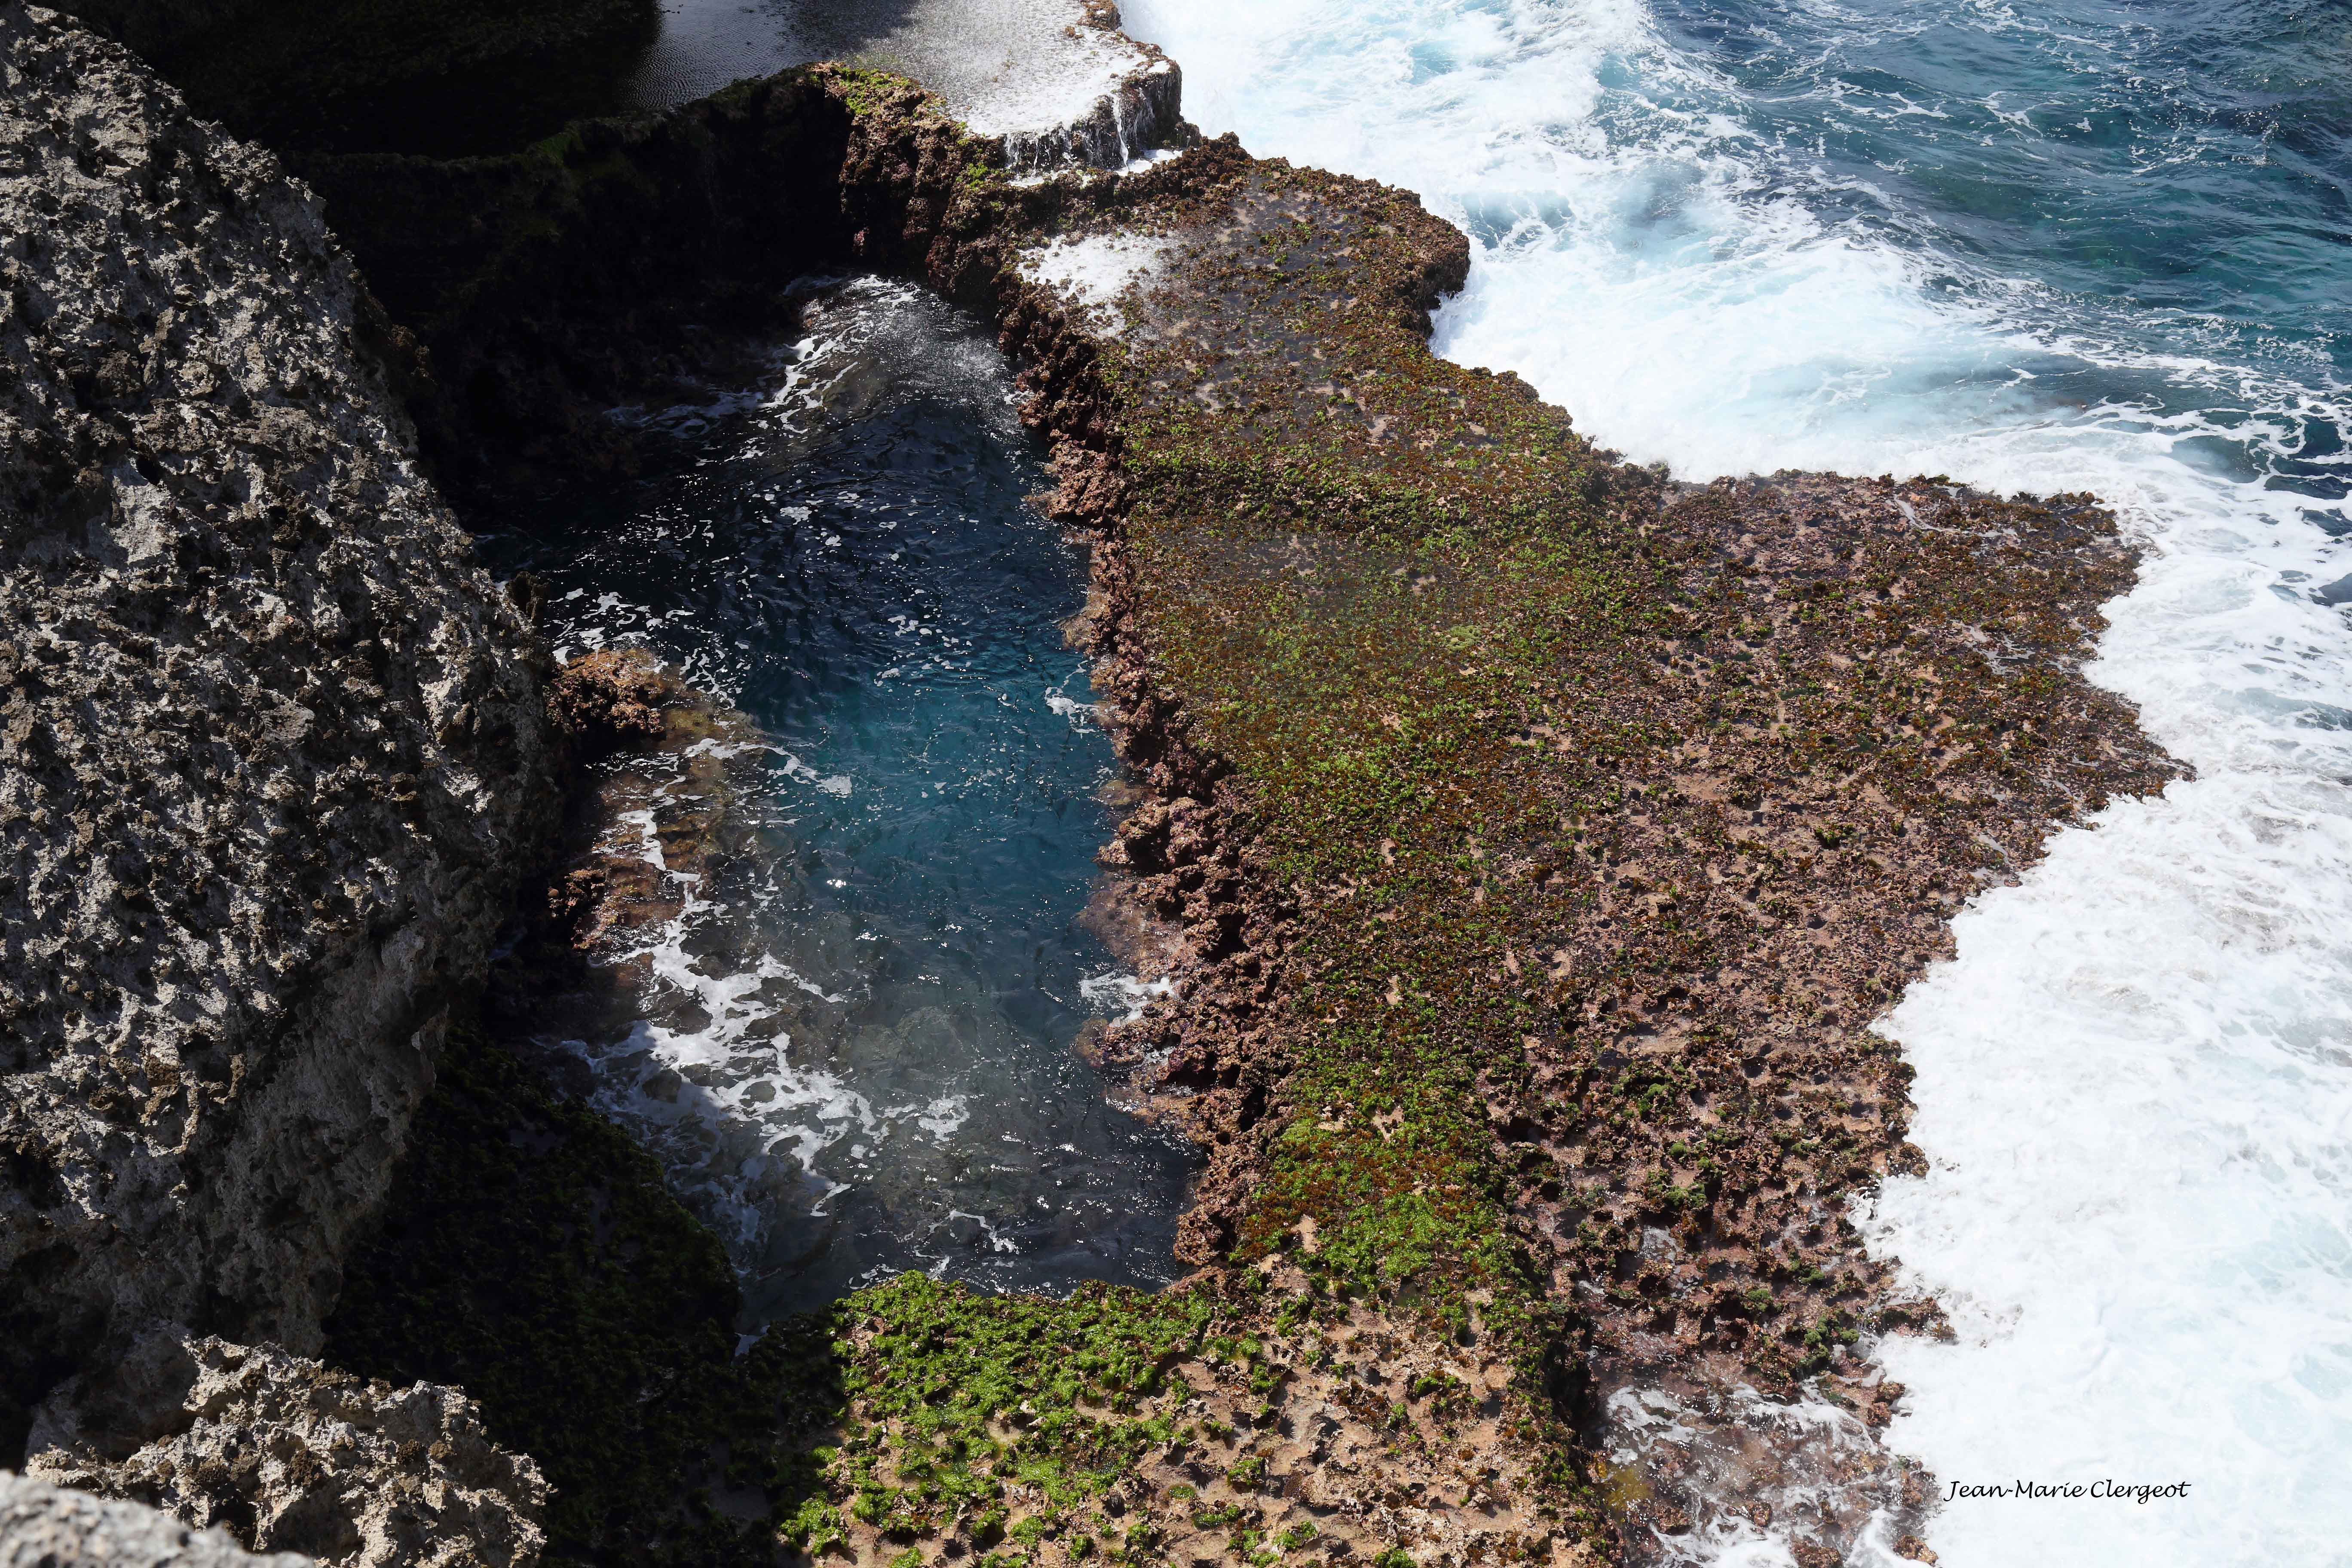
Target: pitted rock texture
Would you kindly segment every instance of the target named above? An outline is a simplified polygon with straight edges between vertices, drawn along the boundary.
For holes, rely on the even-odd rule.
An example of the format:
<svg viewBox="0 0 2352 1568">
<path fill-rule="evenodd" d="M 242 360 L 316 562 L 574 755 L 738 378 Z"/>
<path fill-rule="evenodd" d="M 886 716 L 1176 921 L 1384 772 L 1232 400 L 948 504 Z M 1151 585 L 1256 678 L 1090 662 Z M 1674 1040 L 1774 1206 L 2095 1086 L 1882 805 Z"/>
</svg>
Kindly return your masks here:
<svg viewBox="0 0 2352 1568">
<path fill-rule="evenodd" d="M 309 1568 L 309 1560 L 289 1552 L 257 1557 L 241 1549 L 224 1531 L 194 1531 L 175 1519 L 137 1503 L 101 1500 L 30 1478 L 0 1471 L 0 1568 Z"/>
<path fill-rule="evenodd" d="M 380 1201 L 410 1114 L 428 1087 L 449 988 L 478 977 L 518 872 L 554 817 L 550 731 L 537 687 L 533 633 L 470 557 L 467 538 L 420 472 L 383 355 L 399 345 L 308 195 L 269 156 L 200 122 L 133 58 L 45 10 L 0 4 L 0 1392 L 28 1401 L 151 1320 L 310 1350 L 352 1230 Z"/>
<path fill-rule="evenodd" d="M 539 1521 L 549 1490 L 534 1462 L 491 1443 L 471 1402 L 457 1390 L 420 1382 L 405 1388 L 361 1379 L 278 1350 L 156 1333 L 140 1341 L 120 1364 L 70 1382 L 37 1413 L 26 1473 L 87 1491 L 154 1505 L 198 1528 L 223 1527 L 253 1549 L 298 1552 L 351 1568 L 505 1568 L 535 1561 L 545 1541 Z"/>
</svg>

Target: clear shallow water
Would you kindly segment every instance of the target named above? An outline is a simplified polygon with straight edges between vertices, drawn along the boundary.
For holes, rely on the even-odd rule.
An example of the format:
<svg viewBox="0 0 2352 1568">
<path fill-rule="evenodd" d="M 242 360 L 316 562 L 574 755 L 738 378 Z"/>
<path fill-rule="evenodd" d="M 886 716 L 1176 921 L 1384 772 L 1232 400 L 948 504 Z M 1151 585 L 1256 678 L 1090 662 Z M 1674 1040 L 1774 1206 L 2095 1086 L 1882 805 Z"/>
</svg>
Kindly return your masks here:
<svg viewBox="0 0 2352 1568">
<path fill-rule="evenodd" d="M 1099 798 L 1116 773 L 1108 740 L 1091 725 L 1086 668 L 1059 630 L 1085 599 L 1084 557 L 1023 504 L 1048 480 L 1013 414 L 1006 368 L 992 344 L 950 308 L 908 285 L 857 280 L 814 295 L 802 340 L 781 350 L 762 384 L 709 406 L 646 414 L 669 433 L 669 471 L 562 507 L 482 541 L 495 571 L 534 570 L 551 584 L 550 631 L 560 648 L 646 646 L 756 723 L 727 764 L 750 835 L 709 878 L 667 877 L 682 912 L 639 945 L 648 979 L 635 1026 L 570 1044 L 594 1067 L 600 1104 L 646 1138 L 730 1246 L 754 1320 L 806 1308 L 910 1268 L 1004 1289 L 1062 1291 L 1087 1279 L 1165 1283 L 1191 1158 L 1181 1142 L 1106 1105 L 1102 1081 L 1071 1049 L 1090 1018 L 1125 1012 L 1138 989 L 1080 922 L 1114 817 Z M 607 842 L 659 857 L 650 834 L 692 806 L 683 774 L 615 826 Z"/>
<path fill-rule="evenodd" d="M 1884 1026 L 1906 1046 L 1929 1176 L 1895 1182 L 1857 1218 L 1953 1311 L 1957 1343 L 1887 1342 L 1883 1359 L 1913 1393 L 1888 1438 L 1950 1481 L 2191 1481 L 2185 1502 L 1955 1502 L 1927 1531 L 1946 1565 L 2296 1564 L 2347 1559 L 2339 1478 L 2352 1449 L 2352 12 L 2340 4 L 1935 0 L 1794 4 L 1497 0 L 1129 0 L 1127 25 L 1182 63 L 1189 116 L 1269 153 L 1406 184 L 1474 237 L 1470 286 L 1438 318 L 1441 353 L 1526 375 L 1601 440 L 1690 478 L 1790 467 L 1949 475 L 1999 489 L 2096 489 L 2150 545 L 2139 588 L 2115 605 L 2094 678 L 2140 702 L 2145 724 L 2200 776 L 2062 835 L 2023 886 L 1986 893 L 1958 921 L 1958 958 L 1916 986 Z M 1686 1561 L 1788 1563 L 1787 1536 L 1732 1523 L 1661 1545 Z"/>
</svg>

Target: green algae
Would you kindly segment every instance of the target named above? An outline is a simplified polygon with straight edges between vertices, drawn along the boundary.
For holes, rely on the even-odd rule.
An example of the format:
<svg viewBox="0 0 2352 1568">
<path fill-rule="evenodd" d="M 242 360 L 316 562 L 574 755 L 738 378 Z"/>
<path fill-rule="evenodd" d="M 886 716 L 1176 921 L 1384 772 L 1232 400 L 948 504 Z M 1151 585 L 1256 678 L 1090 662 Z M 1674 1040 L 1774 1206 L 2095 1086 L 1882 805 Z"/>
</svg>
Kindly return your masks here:
<svg viewBox="0 0 2352 1568">
<path fill-rule="evenodd" d="M 1092 1285 L 1065 1301 L 980 1294 L 912 1274 L 848 1299 L 833 1315 L 849 1331 L 847 1384 L 859 1421 L 835 1451 L 831 1476 L 857 1518 L 901 1539 L 946 1533 L 960 1525 L 983 1538 L 1002 1527 L 1011 1483 L 1033 1489 L 1045 1505 L 1016 1528 L 1032 1542 L 1117 1483 L 1145 1452 L 1181 1443 L 1172 1416 L 1153 1408 L 1171 1389 L 1172 1369 L 1197 1351 L 1214 1313 L 1208 1300 L 1189 1292 L 1158 1296 Z"/>
</svg>

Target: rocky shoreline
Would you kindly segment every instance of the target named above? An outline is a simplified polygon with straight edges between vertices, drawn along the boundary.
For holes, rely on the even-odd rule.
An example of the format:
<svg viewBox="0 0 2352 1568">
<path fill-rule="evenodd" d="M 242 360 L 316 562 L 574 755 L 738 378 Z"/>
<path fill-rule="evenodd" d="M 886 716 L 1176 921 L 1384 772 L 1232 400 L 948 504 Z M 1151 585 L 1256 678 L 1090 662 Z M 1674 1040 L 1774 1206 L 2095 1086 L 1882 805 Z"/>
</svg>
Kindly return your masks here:
<svg viewBox="0 0 2352 1568">
<path fill-rule="evenodd" d="M 2118 701 L 2079 679 L 2101 604 L 2130 583 L 2131 555 L 2088 497 L 2003 501 L 1944 483 L 1793 475 L 1691 489 L 1613 462 L 1517 384 L 1427 358 L 1423 310 L 1462 276 L 1460 237 L 1378 187 L 1208 151 L 1112 221 L 1158 236 L 1123 291 L 1096 285 L 1091 340 L 1057 356 L 1050 306 L 1038 411 L 1063 445 L 1061 514 L 1099 527 L 1097 648 L 1133 774 L 1156 795 L 1108 852 L 1153 915 L 1187 930 L 1182 1005 L 1120 1032 L 1107 1053 L 1181 1103 L 1211 1160 L 1185 1226 L 1192 1262 L 1269 1264 L 1496 1338 L 1528 1394 L 1563 1394 L 1586 1439 L 1606 1447 L 1610 1396 L 1646 1389 L 1675 1396 L 1688 1425 L 1735 1435 L 1745 1389 L 1793 1395 L 1799 1380 L 1860 1419 L 1836 1455 L 1778 1455 L 1787 1466 L 1822 1465 L 1840 1511 L 1801 1523 L 1800 1559 L 1841 1562 L 1881 1510 L 1908 1543 L 1929 1489 L 1867 1438 L 1900 1394 L 1850 1349 L 1868 1334 L 1935 1330 L 1934 1303 L 1903 1300 L 1842 1215 L 1846 1197 L 1920 1158 L 1905 1142 L 1906 1069 L 1867 1025 L 1948 943 L 1946 919 L 1968 894 L 2031 863 L 2048 827 L 2178 776 Z M 1586 1528 L 1635 1560 L 1740 1493 L 1695 1494 L 1704 1466 L 1662 1452 L 1619 1469 L 1589 1455 Z M 1532 595 L 1543 555 L 1572 552 L 1570 568 Z M 1083 246 L 1108 226 L 1082 216 L 1056 237 Z M 1378 759 L 1334 782 L 1300 765 Z"/>
<path fill-rule="evenodd" d="M 1910 1164 L 1906 1068 L 1867 1026 L 1937 955 L 1962 900 L 2032 862 L 2050 827 L 2178 774 L 2079 668 L 2132 559 L 2089 497 L 1998 500 L 1945 483 L 1788 475 L 1691 489 L 1597 450 L 1522 384 L 1432 358 L 1426 311 L 1465 276 L 1465 242 L 1402 192 L 1250 157 L 1227 138 L 1134 174 L 1036 173 L 897 78 L 819 66 L 479 157 L 308 149 L 304 188 L 63 17 L 0 8 L 5 129 L 7 652 L 8 1180 L 0 1200 L 12 1428 L 33 1470 L 333 1562 L 1083 1560 L 1638 1561 L 1737 1497 L 1692 1448 L 1626 1450 L 1610 1426 L 1617 1394 L 1666 1396 L 1738 1442 L 1743 1388 L 1851 1410 L 1841 1505 L 1782 1526 L 1806 1566 L 1844 1560 L 1873 1507 L 1914 1530 L 1926 1489 L 1868 1436 L 1900 1394 L 1869 1367 L 1870 1336 L 1936 1330 L 1842 1218 L 1849 1197 Z M 1141 802 L 1107 850 L 1135 929 L 1155 929 L 1179 994 L 1088 1047 L 1115 1079 L 1192 1131 L 1208 1162 L 1181 1234 L 1194 1278 L 1167 1293 L 996 1300 L 908 1277 L 733 1353 L 733 1280 L 646 1158 L 501 1037 L 499 1008 L 581 980 L 578 954 L 646 895 L 558 832 L 589 749 L 681 747 L 723 718 L 625 659 L 556 673 L 531 634 L 530 588 L 490 585 L 421 463 L 467 509 L 555 472 L 630 468 L 613 404 L 723 374 L 729 335 L 772 320 L 794 276 L 843 265 L 913 276 L 999 327 L 1060 483 L 1045 510 L 1090 542 L 1097 595 L 1080 630 Z M 499 928 L 525 941 L 493 976 Z"/>
</svg>

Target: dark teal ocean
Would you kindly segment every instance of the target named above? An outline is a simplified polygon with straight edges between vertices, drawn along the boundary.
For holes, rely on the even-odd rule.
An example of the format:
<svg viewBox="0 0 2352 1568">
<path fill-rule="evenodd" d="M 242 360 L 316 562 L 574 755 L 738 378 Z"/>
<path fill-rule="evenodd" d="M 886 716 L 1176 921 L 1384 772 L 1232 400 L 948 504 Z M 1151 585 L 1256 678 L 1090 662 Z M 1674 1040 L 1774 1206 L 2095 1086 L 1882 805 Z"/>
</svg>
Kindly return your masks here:
<svg viewBox="0 0 2352 1568">
<path fill-rule="evenodd" d="M 641 945 L 651 976 L 635 1028 L 570 1045 L 593 1066 L 602 1107 L 642 1135 L 734 1252 L 754 1322 L 913 1268 L 994 1289 L 1063 1291 L 1086 1279 L 1164 1283 L 1191 1160 L 1182 1141 L 1107 1105 L 1102 1079 L 1072 1050 L 1083 1028 L 1133 1008 L 1144 993 L 1082 921 L 1117 815 L 1102 798 L 1117 763 L 1093 717 L 1086 663 L 1061 631 L 1086 599 L 1086 559 L 1027 503 L 1051 483 L 1013 407 L 1008 367 L 976 324 L 911 285 L 865 280 L 810 289 L 803 334 L 774 347 L 766 374 L 701 404 L 624 413 L 654 429 L 655 467 L 644 478 L 554 500 L 481 541 L 495 571 L 533 570 L 550 584 L 549 630 L 564 654 L 608 645 L 646 647 L 743 710 L 756 728 L 755 752 L 731 761 L 746 847 L 706 878 L 669 877 L 683 912 Z M 625 849 L 644 847 L 655 821 L 622 820 L 607 837 Z"/>
</svg>

